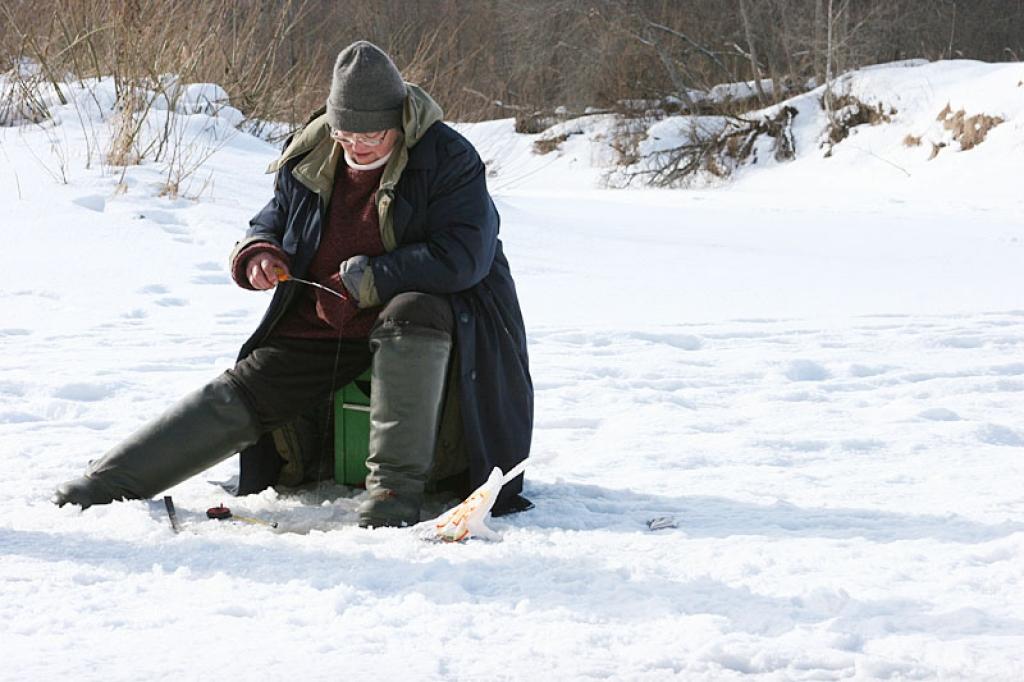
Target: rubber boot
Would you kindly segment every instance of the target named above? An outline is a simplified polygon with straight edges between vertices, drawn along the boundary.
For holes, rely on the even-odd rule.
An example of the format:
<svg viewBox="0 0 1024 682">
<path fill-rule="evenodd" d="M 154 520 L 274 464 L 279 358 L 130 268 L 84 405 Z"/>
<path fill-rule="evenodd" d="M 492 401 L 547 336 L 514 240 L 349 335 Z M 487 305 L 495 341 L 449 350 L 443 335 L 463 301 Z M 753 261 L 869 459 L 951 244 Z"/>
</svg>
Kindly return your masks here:
<svg viewBox="0 0 1024 682">
<path fill-rule="evenodd" d="M 370 409 L 370 434 L 366 484 L 369 497 L 359 508 L 359 525 L 364 527 L 401 526 L 417 524 L 424 495 L 424 488 L 432 467 L 444 393 L 446 372 L 452 345 L 449 334 L 413 324 L 381 328 L 371 336 L 370 345 L 373 352 Z"/>
<path fill-rule="evenodd" d="M 92 463 L 84 476 L 61 484 L 56 490 L 52 500 L 56 505 L 75 504 L 83 508 L 116 500 L 149 498 L 199 473 L 256 441 L 260 433 L 255 417 L 230 383 L 219 377 L 199 390 L 183 398 L 155 420 L 146 425 L 100 459 Z"/>
</svg>

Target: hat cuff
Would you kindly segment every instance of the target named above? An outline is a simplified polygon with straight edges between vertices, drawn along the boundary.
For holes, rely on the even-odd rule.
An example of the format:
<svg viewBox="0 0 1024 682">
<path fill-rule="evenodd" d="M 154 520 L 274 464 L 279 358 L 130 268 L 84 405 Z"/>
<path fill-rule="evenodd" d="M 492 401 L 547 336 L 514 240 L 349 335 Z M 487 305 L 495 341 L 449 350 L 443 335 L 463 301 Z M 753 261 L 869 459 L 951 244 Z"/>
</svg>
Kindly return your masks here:
<svg viewBox="0 0 1024 682">
<path fill-rule="evenodd" d="M 374 132 L 392 128 L 402 129 L 402 108 L 371 111 L 365 111 L 349 109 L 342 109 L 334 107 L 328 102 L 327 107 L 327 120 L 332 129 L 356 133 L 363 133 Z"/>
</svg>

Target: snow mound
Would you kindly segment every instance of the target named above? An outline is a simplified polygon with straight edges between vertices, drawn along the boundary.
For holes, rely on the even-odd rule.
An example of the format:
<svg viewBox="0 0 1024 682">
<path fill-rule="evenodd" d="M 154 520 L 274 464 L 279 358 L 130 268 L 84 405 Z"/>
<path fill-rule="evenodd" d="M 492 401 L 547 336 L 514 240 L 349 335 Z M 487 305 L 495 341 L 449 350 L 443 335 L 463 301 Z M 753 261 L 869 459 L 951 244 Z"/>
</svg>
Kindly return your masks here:
<svg viewBox="0 0 1024 682">
<path fill-rule="evenodd" d="M 740 117 L 671 115 L 648 120 L 601 114 L 567 120 L 535 135 L 515 135 L 511 120 L 458 126 L 478 147 L 498 151 L 485 157 L 495 186 L 507 189 L 545 189 L 555 177 L 573 176 L 571 187 L 641 187 L 654 182 L 676 187 L 714 187 L 736 182 L 754 190 L 777 191 L 798 181 L 807 192 L 838 186 L 851 190 L 917 193 L 942 188 L 960 195 L 989 195 L 1014 189 L 1013 181 L 1024 140 L 1024 65 L 1016 63 L 991 64 L 966 60 L 935 62 L 909 60 L 864 68 L 838 77 L 828 89 L 823 85 L 775 105 Z M 689 93 L 705 102 L 750 95 L 754 83 L 724 85 L 708 93 Z M 663 177 L 657 169 L 685 166 L 696 158 L 694 172 Z M 826 91 L 830 93 L 831 114 L 825 109 Z M 689 157 L 678 150 L 694 147 Z"/>
</svg>

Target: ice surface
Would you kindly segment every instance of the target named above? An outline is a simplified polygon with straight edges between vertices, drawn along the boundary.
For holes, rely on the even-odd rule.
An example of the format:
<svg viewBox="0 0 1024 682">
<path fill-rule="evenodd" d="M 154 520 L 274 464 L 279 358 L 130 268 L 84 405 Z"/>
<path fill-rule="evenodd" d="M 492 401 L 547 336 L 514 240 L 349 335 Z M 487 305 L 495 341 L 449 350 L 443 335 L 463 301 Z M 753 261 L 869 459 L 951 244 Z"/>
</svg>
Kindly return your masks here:
<svg viewBox="0 0 1024 682">
<path fill-rule="evenodd" d="M 222 97 L 215 85 L 186 88 L 188 135 L 217 145 L 200 174 L 211 179 L 197 199 L 159 197 L 166 170 L 154 162 L 120 171 L 87 159 L 105 127 L 102 109 L 61 110 L 58 124 L 0 129 L 0 231 L 6 244 L 0 300 L 0 679 L 486 679 L 1022 679 L 1024 642 L 1024 201 L 1017 184 L 1024 133 L 1022 66 L 953 62 L 872 68 L 849 80 L 852 90 L 900 110 L 890 125 L 859 129 L 824 160 L 816 143 L 823 123 L 811 99 L 800 101 L 797 160 L 745 169 L 730 186 L 700 191 L 599 190 L 612 123 L 600 117 L 565 124 L 561 148 L 543 156 L 506 121 L 461 126 L 487 162 L 529 334 L 537 423 L 525 492 L 537 509 L 491 522 L 503 542 L 438 545 L 417 541 L 408 531 L 353 529 L 358 492 L 340 487 L 230 499 L 206 482 L 231 476 L 231 460 L 171 490 L 185 532 L 174 536 L 161 509 L 141 501 L 79 511 L 49 505 L 49 492 L 178 397 L 226 368 L 258 321 L 270 294 L 238 290 L 227 275 L 226 256 L 271 192 L 272 178 L 261 173 L 276 150 L 202 108 Z M 934 160 L 900 142 L 909 133 L 939 136 L 930 123 L 946 104 L 1007 119 L 967 153 L 945 148 Z M 204 521 L 204 509 L 224 502 L 237 513 L 279 521 L 279 530 Z M 676 527 L 650 531 L 654 518 L 670 518 Z M 63 157 L 68 184 L 54 180 Z"/>
</svg>

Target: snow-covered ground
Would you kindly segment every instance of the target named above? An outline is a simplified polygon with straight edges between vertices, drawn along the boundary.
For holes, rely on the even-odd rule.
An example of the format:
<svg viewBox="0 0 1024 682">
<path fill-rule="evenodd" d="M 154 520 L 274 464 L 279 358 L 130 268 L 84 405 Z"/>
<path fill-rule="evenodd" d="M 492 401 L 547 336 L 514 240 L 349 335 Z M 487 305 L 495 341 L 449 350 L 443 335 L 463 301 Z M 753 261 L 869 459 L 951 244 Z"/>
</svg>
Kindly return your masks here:
<svg viewBox="0 0 1024 682">
<path fill-rule="evenodd" d="M 197 175 L 198 200 L 160 197 L 167 173 L 152 163 L 118 172 L 86 160 L 104 126 L 64 109 L 59 127 L 0 128 L 0 232 L 5 246 L 0 301 L 0 679 L 417 679 L 1023 679 L 1024 649 L 1024 201 L 1017 185 L 1024 134 L 1024 66 L 957 62 L 865 70 L 850 83 L 864 97 L 902 96 L 891 124 L 859 128 L 825 160 L 814 142 L 824 120 L 806 107 L 795 162 L 746 168 L 726 187 L 698 191 L 602 190 L 595 187 L 610 157 L 586 122 L 551 155 L 532 154 L 533 136 L 516 136 L 509 120 L 462 127 L 489 162 L 506 245 L 526 316 L 537 402 L 535 439 L 526 491 L 536 510 L 493 522 L 501 543 L 429 544 L 402 530 L 363 531 L 350 526 L 358 494 L 342 487 L 230 500 L 205 481 L 231 475 L 231 460 L 171 490 L 188 532 L 173 534 L 159 505 L 132 501 L 81 512 L 48 504 L 49 491 L 179 396 L 229 366 L 269 299 L 230 284 L 226 256 L 272 188 L 262 170 L 276 150 L 203 113 L 192 113 L 189 139 L 219 149 Z M 1006 119 L 970 152 L 949 144 L 936 158 L 901 143 L 906 134 L 943 136 L 928 125 L 950 99 L 953 106 Z M 218 503 L 280 523 L 279 530 L 204 521 L 202 511 Z M 651 532 L 648 519 L 671 516 L 677 527 Z"/>
</svg>

